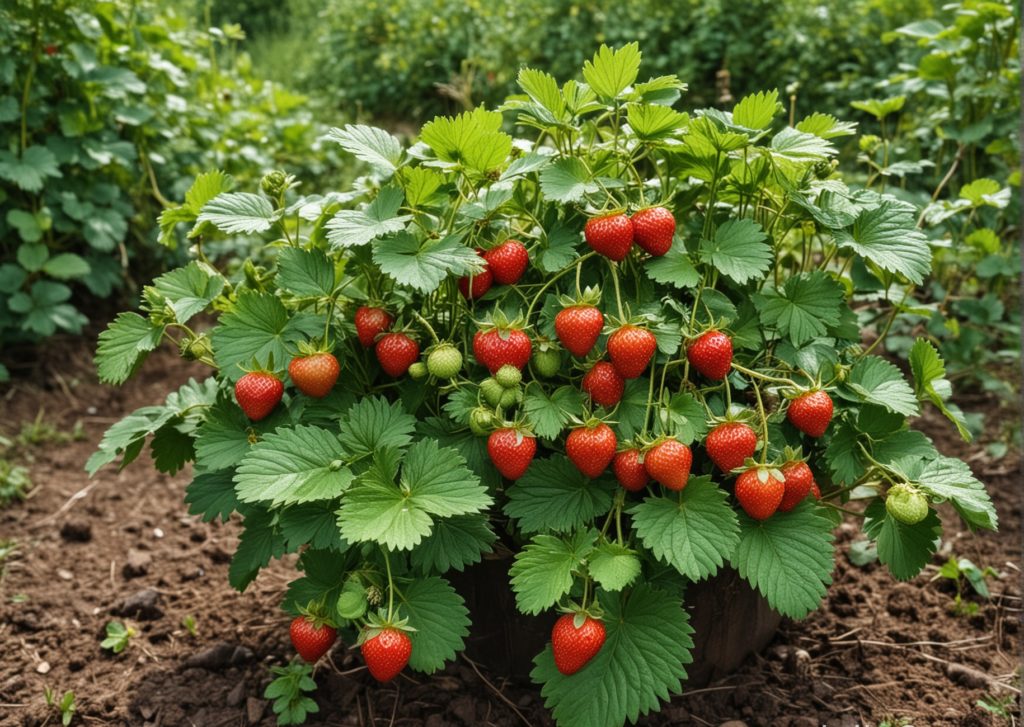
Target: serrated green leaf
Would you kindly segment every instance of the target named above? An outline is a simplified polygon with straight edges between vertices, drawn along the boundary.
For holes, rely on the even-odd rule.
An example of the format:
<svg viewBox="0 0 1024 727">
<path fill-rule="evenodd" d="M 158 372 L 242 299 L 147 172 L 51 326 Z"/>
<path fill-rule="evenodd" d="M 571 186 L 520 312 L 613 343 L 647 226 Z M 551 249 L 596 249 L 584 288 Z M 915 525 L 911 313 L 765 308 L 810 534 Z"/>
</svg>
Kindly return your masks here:
<svg viewBox="0 0 1024 727">
<path fill-rule="evenodd" d="M 508 491 L 508 501 L 504 508 L 505 513 L 516 520 L 522 532 L 531 533 L 549 529 L 558 532 L 568 532 L 592 520 L 610 509 L 615 485 L 614 481 L 607 477 L 591 480 L 587 478 L 563 455 L 556 454 L 548 458 L 535 460 L 526 472 Z"/>
<path fill-rule="evenodd" d="M 266 502 L 272 505 L 293 504 L 318 500 L 328 500 L 339 496 L 353 483 L 354 475 L 349 468 L 340 464 L 345 452 L 337 436 L 327 430 L 311 426 L 301 425 L 294 428 L 282 428 L 268 434 L 251 448 L 239 465 L 235 477 L 237 495 L 242 502 Z"/>
<path fill-rule="evenodd" d="M 233 400 L 223 395 L 207 412 L 202 423 L 197 428 L 195 445 L 197 465 L 205 469 L 214 470 L 228 469 L 237 466 L 248 452 L 252 444 L 251 438 L 254 434 L 259 436 L 272 431 L 283 424 L 291 424 L 291 419 L 286 409 L 279 406 L 266 418 L 258 422 L 250 421 Z"/>
<path fill-rule="evenodd" d="M 424 573 L 436 572 L 444 573 L 453 568 L 461 572 L 466 566 L 480 562 L 484 553 L 490 553 L 496 537 L 485 515 L 473 514 L 439 519 L 435 520 L 432 532 L 411 552 L 410 559 L 413 567 Z"/>
<path fill-rule="evenodd" d="M 545 168 L 539 175 L 542 192 L 547 200 L 564 203 L 577 202 L 583 199 L 585 195 L 595 193 L 600 190 L 600 185 L 594 181 L 583 162 L 573 157 L 568 157 L 559 159 Z"/>
<path fill-rule="evenodd" d="M 197 219 L 198 223 L 209 222 L 226 234 L 253 234 L 268 231 L 279 218 L 268 198 L 257 194 L 242 192 L 240 193 L 222 193 L 204 205 Z"/>
<path fill-rule="evenodd" d="M 598 545 L 588 557 L 588 569 L 591 576 L 601 588 L 607 591 L 620 591 L 630 585 L 639 576 L 641 569 L 641 563 L 635 552 L 624 546 L 613 542 L 605 542 Z"/>
<path fill-rule="evenodd" d="M 185 206 L 192 214 L 193 219 L 201 213 L 204 206 L 219 195 L 230 190 L 234 184 L 232 178 L 219 170 L 213 170 L 198 175 L 185 195 Z"/>
<path fill-rule="evenodd" d="M 627 722 L 634 723 L 643 715 L 658 709 L 660 703 L 681 692 L 686 673 L 684 666 L 692 661 L 691 650 L 693 646 L 689 617 L 677 595 L 641 584 L 625 594 L 602 594 L 601 601 L 605 614 L 606 641 L 597 655 L 578 672 L 570 676 L 561 675 L 555 667 L 550 645 L 536 658 L 531 677 L 534 682 L 544 685 L 541 692 L 559 727 L 619 727 Z"/>
<path fill-rule="evenodd" d="M 201 516 L 204 523 L 218 518 L 226 523 L 239 504 L 234 487 L 232 470 L 221 470 L 219 471 L 197 473 L 186 489 L 185 502 L 189 504 L 189 514 Z"/>
<path fill-rule="evenodd" d="M 853 108 L 864 111 L 875 117 L 879 121 L 889 115 L 902 109 L 906 100 L 905 96 L 901 95 L 884 99 L 872 99 L 852 101 L 850 104 Z"/>
<path fill-rule="evenodd" d="M 381 396 L 362 398 L 349 408 L 342 418 L 340 426 L 340 440 L 347 452 L 354 456 L 363 456 L 372 454 L 379 449 L 386 448 L 400 449 L 410 445 L 416 424 L 416 418 L 405 412 L 399 402 L 390 403 Z"/>
<path fill-rule="evenodd" d="M 778 89 L 763 91 L 746 96 L 733 107 L 732 117 L 735 124 L 754 130 L 760 130 L 768 128 L 775 116 L 782 108 L 778 100 Z"/>
<path fill-rule="evenodd" d="M 878 356 L 864 356 L 853 366 L 841 391 L 846 397 L 883 406 L 892 412 L 909 416 L 915 416 L 919 413 L 916 397 L 900 371 L 895 365 Z"/>
<path fill-rule="evenodd" d="M 434 150 L 439 159 L 449 162 L 461 164 L 469 169 L 484 173 L 502 165 L 512 149 L 512 138 L 500 130 L 503 121 L 500 113 L 486 110 L 482 106 L 454 117 L 436 117 L 421 128 L 421 140 Z"/>
<path fill-rule="evenodd" d="M 315 550 L 341 552 L 348 548 L 341 536 L 337 524 L 336 510 L 337 505 L 335 500 L 320 500 L 284 507 L 279 514 L 278 525 L 282 536 L 285 540 L 287 552 L 296 552 L 308 545 Z"/>
<path fill-rule="evenodd" d="M 868 537 L 877 542 L 878 559 L 888 567 L 893 576 L 899 580 L 908 580 L 916 576 L 930 560 L 937 547 L 942 529 L 941 523 L 935 511 L 930 508 L 925 519 L 915 525 L 908 525 L 898 521 L 888 513 L 883 500 L 875 498 L 866 509 L 863 530 Z"/>
<path fill-rule="evenodd" d="M 535 433 L 542 438 L 553 439 L 560 434 L 572 416 L 581 416 L 583 409 L 583 397 L 580 391 L 570 386 L 558 387 L 550 396 L 539 386 L 529 386 L 526 391 L 522 405 Z"/>
<path fill-rule="evenodd" d="M 548 229 L 542 239 L 542 247 L 536 259 L 536 263 L 539 269 L 545 272 L 553 273 L 563 269 L 579 257 L 577 247 L 581 240 L 581 236 L 578 230 L 573 230 L 564 225 L 561 221 L 557 221 L 554 226 Z"/>
<path fill-rule="evenodd" d="M 955 424 L 964 441 L 970 441 L 972 436 L 966 425 L 966 421 L 959 411 L 950 409 L 937 387 L 948 383 L 945 378 L 946 374 L 944 362 L 936 349 L 927 339 L 918 337 L 911 349 L 908 358 L 914 381 L 915 395 L 922 400 L 926 398 L 950 420 Z"/>
<path fill-rule="evenodd" d="M 100 334 L 95 361 L 100 381 L 115 385 L 121 385 L 138 370 L 148 354 L 158 346 L 165 330 L 163 326 L 155 326 L 147 319 L 133 312 L 123 312 Z"/>
<path fill-rule="evenodd" d="M 763 522 L 754 520 L 740 513 L 741 538 L 732 562 L 743 578 L 764 595 L 773 609 L 792 618 L 801 618 L 818 607 L 830 584 L 834 560 L 832 522 L 821 514 L 813 503 L 805 501 L 788 513 L 777 513 Z"/>
<path fill-rule="evenodd" d="M 852 250 L 884 270 L 901 274 L 914 284 L 920 284 L 930 271 L 932 255 L 927 239 L 917 228 L 913 215 L 887 198 L 877 208 L 862 210 L 850 230 L 840 230 L 835 233 L 835 239 L 840 248 Z"/>
<path fill-rule="evenodd" d="M 689 444 L 695 441 L 702 439 L 709 429 L 705 410 L 695 397 L 686 393 L 676 393 L 671 396 L 668 406 L 661 411 L 667 431 L 684 444 Z"/>
<path fill-rule="evenodd" d="M 345 151 L 383 171 L 393 173 L 401 162 L 403 152 L 401 144 L 398 139 L 382 129 L 365 125 L 348 124 L 341 128 L 331 128 L 325 138 L 339 144 Z"/>
<path fill-rule="evenodd" d="M 412 644 L 412 653 L 408 663 L 412 669 L 430 675 L 443 668 L 446 662 L 455 658 L 456 654 L 464 649 L 464 638 L 469 635 L 470 619 L 462 598 L 445 579 L 435 577 L 416 580 L 402 588 L 400 596 L 401 611 L 415 631 L 408 633 Z"/>
<path fill-rule="evenodd" d="M 969 466 L 959 459 L 941 456 L 924 464 L 920 472 L 908 472 L 920 489 L 934 498 L 939 498 L 948 500 L 964 521 L 972 528 L 997 529 L 998 519 L 995 508 L 983 484 L 975 478 Z"/>
<path fill-rule="evenodd" d="M 303 573 L 302 577 L 290 582 L 282 604 L 283 608 L 296 614 L 313 604 L 322 604 L 328 608 L 336 602 L 347 582 L 345 579 L 348 563 L 345 557 L 336 550 L 314 548 L 305 549 L 297 563 L 297 568 Z M 361 590 L 365 598 L 365 589 L 361 587 Z"/>
<path fill-rule="evenodd" d="M 857 124 L 852 122 L 841 122 L 834 116 L 823 113 L 815 112 L 801 120 L 795 127 L 798 131 L 813 134 L 824 139 L 830 139 L 845 136 L 853 135 L 856 131 Z"/>
<path fill-rule="evenodd" d="M 580 567 L 592 549 L 596 534 L 594 530 L 578 530 L 567 540 L 549 535 L 536 535 L 515 557 L 515 561 L 510 570 L 511 581 L 516 597 L 517 607 L 523 613 L 535 615 L 551 607 L 570 590 L 573 579 L 572 573 Z"/>
<path fill-rule="evenodd" d="M 188 433 L 182 431 L 172 423 L 164 426 L 155 432 L 151 444 L 151 451 L 155 467 L 158 471 L 171 475 L 175 474 L 194 458 L 193 437 Z"/>
<path fill-rule="evenodd" d="M 444 182 L 444 178 L 439 172 L 424 166 L 402 169 L 402 174 L 408 205 L 413 208 L 418 208 L 427 203 Z"/>
<path fill-rule="evenodd" d="M 274 526 L 275 514 L 268 510 L 256 507 L 249 507 L 246 511 L 238 546 L 230 564 L 228 574 L 230 586 L 242 592 L 256 576 L 261 568 L 267 565 L 271 559 L 281 557 L 285 551 L 284 539 Z"/>
<path fill-rule="evenodd" d="M 761 294 L 754 294 L 752 298 L 757 308 L 763 325 L 777 329 L 781 335 L 788 336 L 794 345 L 799 346 L 812 339 L 826 335 L 828 326 L 837 325 L 840 321 L 840 310 L 844 297 L 844 290 L 836 281 L 824 272 L 818 272 L 804 273 L 791 277 L 779 288 L 767 284 Z"/>
<path fill-rule="evenodd" d="M 603 44 L 592 59 L 584 63 L 583 74 L 585 80 L 592 90 L 604 99 L 614 99 L 635 82 L 638 74 L 641 57 L 638 43 L 633 42 L 614 50 Z"/>
<path fill-rule="evenodd" d="M 360 210 L 340 210 L 325 225 L 327 239 L 335 249 L 345 248 L 364 245 L 372 240 L 403 231 L 407 222 L 413 219 L 411 215 L 399 215 L 398 213 L 404 199 L 404 192 L 398 187 L 390 186 L 381 189 L 374 200 Z"/>
<path fill-rule="evenodd" d="M 442 281 L 450 275 L 463 276 L 481 272 L 484 264 L 479 255 L 472 249 L 462 244 L 461 240 L 456 236 L 420 241 L 412 234 L 404 232 L 383 240 L 374 247 L 373 259 L 383 272 L 400 284 L 410 287 L 424 294 L 431 293 L 439 287 Z"/>
<path fill-rule="evenodd" d="M 638 138 L 643 141 L 655 141 L 672 135 L 684 127 L 688 119 L 688 115 L 676 111 L 668 106 L 657 104 L 630 104 L 627 110 L 627 119 L 630 126 Z"/>
<path fill-rule="evenodd" d="M 735 511 L 727 504 L 727 493 L 716 485 L 708 475 L 691 479 L 678 497 L 649 497 L 630 510 L 634 528 L 644 546 L 660 559 L 676 568 L 682 575 L 696 581 L 715 574 L 725 561 L 731 557 L 739 541 L 739 526 Z"/>
<path fill-rule="evenodd" d="M 539 105 L 549 111 L 554 121 L 561 122 L 566 121 L 566 110 L 565 103 L 556 79 L 544 71 L 524 67 L 520 70 L 517 78 L 519 86 Z"/>
<path fill-rule="evenodd" d="M 277 260 L 278 270 L 276 280 L 280 287 L 297 296 L 321 298 L 331 296 L 335 287 L 335 275 L 334 264 L 323 251 L 316 249 L 305 250 L 292 247 L 286 247 L 280 251 Z"/>
<path fill-rule="evenodd" d="M 174 312 L 176 321 L 183 324 L 188 322 L 192 317 L 201 312 L 220 294 L 226 285 L 226 281 L 220 274 L 197 261 L 193 261 L 186 266 L 169 271 L 154 280 L 153 287 L 164 299 Z"/>
<path fill-rule="evenodd" d="M 795 162 L 809 162 L 825 159 L 836 154 L 836 149 L 830 142 L 823 138 L 812 134 L 799 131 L 791 127 L 786 127 L 773 137 L 770 146 L 773 155 Z"/>
<path fill-rule="evenodd" d="M 119 456 L 123 456 L 120 468 L 124 467 L 136 458 L 141 451 L 147 437 L 153 434 L 175 416 L 175 412 L 164 406 L 149 406 L 137 409 L 114 424 L 105 432 L 95 452 L 90 457 L 86 464 L 85 468 L 91 478 L 101 467 L 112 462 Z"/>
<path fill-rule="evenodd" d="M 642 430 L 647 412 L 649 380 L 642 378 L 627 380 L 623 397 L 620 401 L 616 412 L 617 426 L 620 441 L 631 438 Z"/>
<path fill-rule="evenodd" d="M 674 238 L 672 246 L 666 254 L 660 257 L 652 257 L 645 265 L 647 276 L 653 281 L 678 288 L 692 288 L 697 286 L 700 276 L 693 264 L 682 240 L 678 236 Z"/>
<path fill-rule="evenodd" d="M 61 177 L 56 157 L 49 149 L 43 146 L 33 145 L 25 149 L 20 158 L 16 155 L 8 151 L 0 151 L 0 178 L 13 183 L 26 192 L 35 193 L 43 189 L 45 177 Z"/>
<path fill-rule="evenodd" d="M 759 224 L 749 219 L 731 219 L 719 226 L 713 240 L 705 240 L 701 242 L 700 256 L 703 261 L 712 265 L 723 274 L 741 284 L 753 279 L 762 279 L 769 268 L 774 258 L 771 246 L 765 242 L 767 237 Z"/>
</svg>

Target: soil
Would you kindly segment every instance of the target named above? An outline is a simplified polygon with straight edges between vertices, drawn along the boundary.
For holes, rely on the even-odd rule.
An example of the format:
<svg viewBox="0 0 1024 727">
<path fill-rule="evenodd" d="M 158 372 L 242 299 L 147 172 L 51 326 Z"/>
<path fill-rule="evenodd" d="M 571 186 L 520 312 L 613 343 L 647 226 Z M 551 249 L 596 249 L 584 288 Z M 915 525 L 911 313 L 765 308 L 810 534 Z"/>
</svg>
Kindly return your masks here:
<svg viewBox="0 0 1024 727">
<path fill-rule="evenodd" d="M 238 524 L 205 524 L 188 515 L 182 499 L 188 472 L 172 477 L 155 473 L 146 453 L 122 473 L 109 466 L 89 481 L 82 467 L 106 427 L 134 408 L 156 402 L 191 376 L 206 376 L 202 367 L 180 362 L 171 350 L 157 352 L 134 380 L 120 390 L 96 384 L 87 345 L 65 340 L 39 359 L 43 362 L 0 393 L 4 413 L 0 433 L 11 439 L 38 416 L 58 433 L 36 433 L 37 444 L 19 444 L 10 456 L 29 466 L 35 485 L 26 501 L 0 510 L 0 540 L 14 540 L 17 549 L 0 564 L 0 725 L 59 724 L 59 717 L 44 701 L 44 688 L 76 693 L 76 724 L 219 727 L 276 724 L 263 695 L 270 665 L 284 664 L 293 654 L 287 635 L 288 618 L 277 606 L 294 568 L 290 559 L 272 564 L 243 595 L 227 586 L 228 562 L 237 542 Z M 955 725 L 1008 724 L 1020 711 L 1015 699 L 1020 657 L 1021 480 L 1017 453 L 991 462 L 977 444 L 963 445 L 941 420 L 928 416 L 922 425 L 946 454 L 966 457 L 993 494 L 999 512 L 1001 532 L 969 534 L 950 511 L 943 511 L 947 539 L 927 570 L 909 583 L 897 583 L 877 564 L 857 568 L 849 559 L 850 544 L 859 537 L 852 523 L 840 526 L 834 583 L 822 608 L 802 621 L 784 620 L 773 641 L 728 677 L 680 696 L 640 724 L 841 726 L 878 724 Z M 535 686 L 509 682 L 463 657 L 434 677 L 404 675 L 392 685 L 376 686 L 354 651 L 338 645 L 316 671 L 318 711 L 310 725 L 496 725 L 551 725 Z M 978 608 L 972 616 L 952 613 L 956 587 L 934 575 L 950 554 L 996 569 L 999 577 L 989 579 L 992 599 L 964 596 Z M 139 632 L 125 653 L 113 657 L 99 648 L 106 622 L 123 619 Z M 1006 699 L 1005 719 L 981 708 L 977 702 L 992 695 Z M 990 400 L 961 401 L 966 409 L 993 408 Z M 194 619 L 194 635 L 184 624 Z"/>
</svg>

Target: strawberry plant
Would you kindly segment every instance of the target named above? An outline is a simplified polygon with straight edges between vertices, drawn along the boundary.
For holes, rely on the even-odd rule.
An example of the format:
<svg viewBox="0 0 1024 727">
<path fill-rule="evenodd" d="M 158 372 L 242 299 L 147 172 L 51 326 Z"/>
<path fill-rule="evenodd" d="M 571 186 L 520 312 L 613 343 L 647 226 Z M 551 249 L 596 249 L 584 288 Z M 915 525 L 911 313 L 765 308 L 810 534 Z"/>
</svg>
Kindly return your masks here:
<svg viewBox="0 0 1024 727">
<path fill-rule="evenodd" d="M 520 612 L 562 614 L 532 673 L 559 725 L 592 727 L 633 721 L 682 689 L 693 641 L 682 597 L 687 585 L 732 567 L 780 613 L 799 619 L 820 605 L 832 577 L 834 528 L 851 499 L 866 504 L 853 512 L 895 578 L 911 579 L 931 560 L 942 528 L 935 507 L 947 502 L 971 528 L 996 528 L 993 503 L 966 463 L 944 456 L 910 423 L 929 405 L 959 423 L 938 352 L 923 340 L 910 353 L 913 386 L 896 363 L 874 353 L 876 294 L 861 287 L 867 275 L 889 287 L 919 286 L 928 276 L 933 253 L 912 206 L 889 194 L 849 185 L 834 168 L 835 139 L 855 133 L 851 125 L 819 112 L 787 125 L 776 91 L 748 95 L 728 111 L 674 109 L 686 85 L 672 75 L 639 80 L 640 51 L 632 44 L 598 51 L 578 79 L 560 83 L 540 69 L 519 72 L 520 94 L 494 112 L 482 108 L 429 122 L 409 148 L 380 128 L 347 125 L 330 137 L 375 170 L 368 184 L 351 193 L 301 194 L 272 174 L 258 192 L 226 191 L 222 174 L 203 174 L 188 194 L 196 214 L 191 263 L 160 276 L 144 289 L 141 312 L 121 313 L 100 338 L 96 360 L 101 380 L 120 385 L 166 338 L 214 372 L 111 426 L 86 469 L 135 460 L 149 438 L 156 468 L 171 474 L 194 463 L 186 501 L 205 520 L 239 517 L 243 532 L 228 572 L 232 585 L 244 590 L 271 559 L 297 551 L 299 571 L 282 604 L 294 616 L 316 613 L 347 647 L 359 646 L 372 676 L 386 681 L 405 668 L 431 675 L 456 656 L 472 626 L 465 605 L 445 574 L 470 568 L 498 543 L 515 554 L 508 573 Z M 261 263 L 227 277 L 211 265 L 205 251 L 214 240 L 235 235 L 262 236 Z M 330 353 L 342 371 L 326 394 L 305 392 L 289 369 L 312 351 Z M 910 491 L 925 501 L 925 516 L 912 522 L 886 499 Z M 253 416 L 253 387 L 239 385 L 255 374 L 264 377 Z M 476 295 L 472 282 L 489 275 L 490 287 Z"/>
</svg>

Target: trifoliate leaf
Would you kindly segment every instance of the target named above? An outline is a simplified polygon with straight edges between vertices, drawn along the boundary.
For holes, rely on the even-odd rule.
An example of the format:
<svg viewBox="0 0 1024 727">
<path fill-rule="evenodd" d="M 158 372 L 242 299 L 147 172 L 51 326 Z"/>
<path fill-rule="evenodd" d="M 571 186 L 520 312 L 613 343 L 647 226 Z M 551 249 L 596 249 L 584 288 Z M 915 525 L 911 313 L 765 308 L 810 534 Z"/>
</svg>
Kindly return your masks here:
<svg viewBox="0 0 1024 727">
<path fill-rule="evenodd" d="M 723 274 L 741 284 L 749 280 L 763 278 L 774 258 L 771 246 L 765 242 L 767 237 L 759 224 L 749 219 L 733 219 L 725 222 L 717 229 L 714 239 L 702 241 L 700 252 L 701 260 L 713 266 Z"/>
<path fill-rule="evenodd" d="M 325 138 L 339 144 L 345 151 L 387 173 L 393 173 L 401 162 L 403 151 L 400 141 L 383 129 L 364 125 L 348 124 L 341 128 L 331 128 Z"/>
<path fill-rule="evenodd" d="M 158 346 L 165 330 L 164 326 L 155 326 L 147 319 L 133 312 L 121 312 L 100 335 L 95 360 L 100 381 L 115 385 L 121 385 L 136 372 L 145 360 L 146 356 Z"/>
<path fill-rule="evenodd" d="M 221 470 L 196 474 L 193 480 L 186 488 L 185 502 L 189 504 L 189 515 L 201 515 L 204 522 L 208 522 L 217 518 L 226 523 L 239 504 L 235 491 L 233 480 L 233 470 Z"/>
<path fill-rule="evenodd" d="M 523 532 L 530 533 L 546 530 L 565 532 L 572 530 L 610 510 L 615 484 L 608 476 L 589 481 L 565 456 L 557 454 L 548 458 L 535 460 L 526 472 L 508 491 L 508 501 L 504 508 L 506 514 L 516 519 L 519 527 Z"/>
<path fill-rule="evenodd" d="M 588 570 L 593 579 L 606 591 L 619 591 L 632 584 L 641 571 L 641 563 L 635 552 L 624 546 L 613 542 L 605 542 L 598 545 L 592 552 L 588 558 Z"/>
<path fill-rule="evenodd" d="M 592 549 L 597 533 L 593 530 L 577 530 L 568 540 L 549 535 L 536 535 L 515 557 L 515 562 L 510 569 L 511 581 L 519 610 L 526 614 L 535 615 L 551 607 L 569 591 L 572 585 L 573 571 L 579 568 Z"/>
<path fill-rule="evenodd" d="M 763 522 L 754 520 L 740 513 L 741 536 L 740 543 L 731 561 L 743 578 L 764 595 L 773 609 L 792 618 L 801 618 L 818 607 L 830 584 L 834 560 L 832 522 L 818 511 L 817 506 L 806 501 L 787 513 L 778 512 Z"/>
<path fill-rule="evenodd" d="M 413 567 L 424 573 L 436 572 L 444 573 L 453 568 L 461 572 L 466 566 L 480 562 L 483 554 L 491 552 L 496 537 L 489 524 L 487 517 L 481 514 L 471 514 L 438 519 L 434 520 L 434 529 L 411 553 L 410 558 Z"/>
<path fill-rule="evenodd" d="M 421 241 L 411 234 L 403 232 L 383 240 L 374 248 L 373 258 L 380 270 L 402 285 L 410 287 L 424 294 L 431 293 L 439 287 L 442 281 L 450 275 L 463 276 L 481 272 L 484 264 L 479 255 L 472 249 L 463 244 L 458 236 L 450 236 L 440 239 L 431 238 Z"/>
<path fill-rule="evenodd" d="M 851 229 L 836 231 L 835 239 L 840 248 L 852 250 L 884 270 L 901 274 L 914 284 L 920 284 L 930 272 L 932 255 L 926 236 L 918 230 L 913 216 L 905 207 L 897 205 L 892 199 L 885 199 L 877 208 L 862 210 Z"/>
<path fill-rule="evenodd" d="M 909 362 L 914 380 L 915 395 L 922 400 L 926 398 L 950 420 L 955 424 L 962 438 L 966 441 L 970 441 L 972 436 L 966 425 L 966 421 L 960 412 L 949 407 L 938 388 L 948 386 L 944 362 L 936 349 L 927 339 L 918 338 L 912 347 L 909 356 Z"/>
<path fill-rule="evenodd" d="M 983 484 L 975 478 L 969 466 L 959 459 L 941 456 L 924 464 L 919 472 L 912 470 L 907 472 L 921 490 L 934 498 L 947 499 L 953 506 L 964 521 L 972 528 L 996 529 L 998 521 L 996 510 Z"/>
<path fill-rule="evenodd" d="M 835 147 L 824 138 L 797 130 L 788 126 L 773 137 L 770 146 L 772 154 L 790 161 L 799 162 L 806 162 L 822 160 L 837 153 Z"/>
<path fill-rule="evenodd" d="M 583 398 L 579 390 L 570 386 L 558 387 L 550 396 L 539 386 L 529 386 L 525 393 L 522 406 L 536 434 L 542 438 L 554 439 L 561 433 L 572 416 L 580 416 L 583 409 Z"/>
<path fill-rule="evenodd" d="M 658 412 L 663 416 L 666 431 L 673 435 L 684 444 L 689 444 L 704 437 L 708 429 L 708 425 L 704 408 L 693 395 L 686 393 L 676 393 L 671 396 L 667 407 Z"/>
<path fill-rule="evenodd" d="M 769 127 L 774 117 L 783 108 L 778 100 L 778 89 L 770 91 L 764 91 L 746 96 L 733 107 L 732 116 L 733 121 L 736 125 L 755 130 L 761 130 Z"/>
<path fill-rule="evenodd" d="M 583 74 L 585 80 L 592 90 L 605 99 L 614 99 L 635 82 L 638 74 L 641 57 L 638 42 L 633 42 L 614 50 L 603 44 L 591 60 L 584 63 Z"/>
<path fill-rule="evenodd" d="M 767 284 L 762 293 L 752 295 L 763 325 L 776 329 L 798 346 L 814 338 L 826 335 L 828 326 L 840 323 L 840 310 L 844 297 L 843 288 L 832 278 L 824 272 L 816 271 L 811 273 L 804 273 L 788 278 L 779 289 Z"/>
<path fill-rule="evenodd" d="M 272 505 L 291 504 L 336 498 L 350 486 L 354 478 L 352 471 L 341 463 L 345 453 L 337 436 L 330 431 L 312 426 L 301 425 L 294 428 L 281 428 L 267 435 L 250 449 L 238 467 L 235 478 L 236 492 L 242 502 L 266 502 Z"/>
<path fill-rule="evenodd" d="M 204 205 L 197 219 L 198 223 L 209 222 L 223 232 L 229 234 L 252 234 L 268 231 L 280 216 L 266 197 L 257 194 L 241 192 L 242 193 L 222 193 Z"/>
<path fill-rule="evenodd" d="M 681 239 L 677 236 L 673 241 L 672 247 L 666 254 L 660 257 L 652 257 L 645 265 L 647 276 L 653 281 L 678 288 L 693 288 L 698 284 L 700 277 Z"/>
<path fill-rule="evenodd" d="M 8 151 L 0 151 L 0 177 L 14 184 L 24 191 L 32 193 L 38 192 L 43 189 L 45 177 L 61 177 L 56 157 L 49 149 L 43 146 L 34 145 L 26 148 L 20 158 L 15 154 Z"/>
<path fill-rule="evenodd" d="M 918 413 L 917 399 L 898 368 L 893 364 L 878 356 L 865 356 L 856 363 L 850 372 L 844 386 L 840 391 L 846 398 L 880 405 L 895 413 L 916 417 Z"/>
<path fill-rule="evenodd" d="M 573 157 L 568 157 L 559 159 L 545 168 L 540 174 L 541 188 L 545 198 L 550 201 L 566 203 L 577 202 L 583 199 L 585 195 L 595 193 L 600 190 L 600 185 L 595 182 L 583 162 Z"/>
<path fill-rule="evenodd" d="M 877 542 L 877 552 L 879 560 L 887 566 L 894 577 L 900 580 L 908 580 L 916 576 L 930 560 L 938 545 L 942 529 L 941 523 L 934 510 L 930 509 L 925 519 L 913 525 L 908 525 L 897 520 L 888 513 L 882 499 L 874 499 L 866 509 L 863 530 L 868 537 Z"/>
<path fill-rule="evenodd" d="M 731 557 L 740 539 L 736 513 L 727 502 L 727 493 L 716 485 L 708 475 L 691 479 L 678 497 L 649 497 L 630 510 L 634 528 L 644 546 L 657 557 L 673 566 L 683 575 L 695 581 L 715 574 L 725 561 Z"/>
<path fill-rule="evenodd" d="M 431 674 L 443 668 L 446 661 L 454 659 L 457 653 L 464 649 L 464 638 L 469 635 L 470 619 L 462 598 L 445 579 L 437 577 L 416 580 L 402 588 L 399 599 L 401 615 L 408 618 L 409 626 L 416 629 L 408 634 L 412 644 L 412 652 L 409 662 L 411 668 L 422 673 Z"/>
<path fill-rule="evenodd" d="M 412 215 L 398 215 L 404 196 L 402 189 L 392 186 L 381 189 L 374 200 L 360 210 L 340 210 L 325 225 L 327 239 L 335 249 L 344 248 L 363 245 L 375 239 L 403 231 L 407 222 L 412 219 Z"/>
<path fill-rule="evenodd" d="M 659 708 L 660 703 L 681 692 L 686 673 L 684 666 L 692 661 L 691 650 L 693 646 L 689 617 L 677 595 L 642 584 L 623 594 L 602 594 L 601 601 L 605 614 L 606 641 L 597 655 L 578 672 L 570 676 L 561 675 L 555 667 L 550 645 L 535 660 L 536 666 L 531 674 L 532 681 L 544 685 L 541 692 L 559 727 L 619 727 L 627 722 L 635 723 L 640 717 Z"/>
<path fill-rule="evenodd" d="M 209 267 L 193 260 L 187 266 L 175 269 L 156 278 L 153 283 L 153 287 L 174 312 L 176 321 L 183 324 L 188 322 L 192 317 L 201 312 L 221 293 L 226 284 L 225 279 Z"/>
<path fill-rule="evenodd" d="M 688 116 L 673 109 L 668 106 L 657 104 L 630 104 L 627 110 L 627 119 L 630 126 L 637 138 L 643 141 L 655 141 L 670 136 L 685 126 L 688 120 Z"/>
<path fill-rule="evenodd" d="M 402 449 L 411 443 L 416 424 L 416 418 L 405 412 L 399 402 L 390 403 L 381 396 L 362 398 L 349 408 L 342 418 L 340 428 L 340 439 L 347 452 L 354 456 L 363 456 L 373 454 L 377 449 L 386 448 Z"/>
<path fill-rule="evenodd" d="M 271 559 L 281 557 L 285 551 L 284 539 L 274 525 L 275 513 L 259 507 L 249 507 L 245 512 L 242 532 L 239 538 L 239 543 L 231 562 L 228 573 L 230 585 L 238 591 L 244 591 L 247 586 L 256 576 L 261 568 L 267 565 Z"/>
<path fill-rule="evenodd" d="M 319 298 L 328 297 L 333 293 L 335 286 L 335 274 L 334 265 L 324 252 L 318 249 L 305 250 L 293 247 L 286 247 L 281 250 L 277 259 L 278 270 L 276 280 L 280 287 L 298 297 L 312 297 Z"/>
<path fill-rule="evenodd" d="M 502 165 L 512 149 L 512 138 L 501 131 L 502 118 L 500 113 L 486 110 L 482 106 L 454 117 L 436 117 L 421 128 L 420 139 L 431 148 L 441 160 L 462 165 L 471 170 L 484 173 Z"/>
</svg>

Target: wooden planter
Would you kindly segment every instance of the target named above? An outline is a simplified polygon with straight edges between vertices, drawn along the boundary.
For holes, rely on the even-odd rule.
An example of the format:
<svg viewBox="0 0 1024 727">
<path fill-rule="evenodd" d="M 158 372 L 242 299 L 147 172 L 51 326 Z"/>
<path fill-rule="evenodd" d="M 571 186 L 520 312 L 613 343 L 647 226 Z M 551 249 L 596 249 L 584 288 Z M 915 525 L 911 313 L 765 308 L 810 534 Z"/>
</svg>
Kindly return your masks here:
<svg viewBox="0 0 1024 727">
<path fill-rule="evenodd" d="M 693 663 L 686 667 L 688 675 L 687 687 L 699 687 L 735 671 L 747 656 L 764 648 L 773 637 L 782 618 L 768 607 L 768 603 L 730 568 L 724 568 L 714 577 L 688 587 L 686 602 L 694 632 Z M 452 583 L 464 598 L 472 619 L 471 634 L 466 640 L 466 655 L 495 674 L 521 680 L 528 680 L 535 656 L 544 648 L 557 615 L 548 613 L 538 617 L 524 616 L 517 611 L 508 575 L 511 558 L 491 557 L 461 573 L 449 573 Z"/>
</svg>

